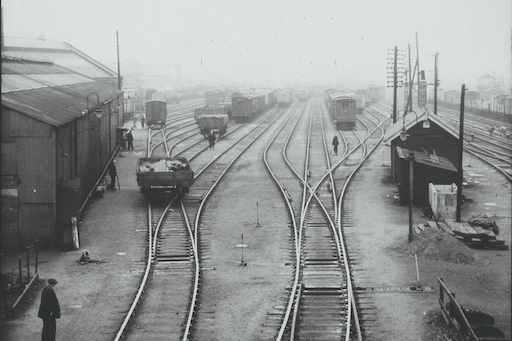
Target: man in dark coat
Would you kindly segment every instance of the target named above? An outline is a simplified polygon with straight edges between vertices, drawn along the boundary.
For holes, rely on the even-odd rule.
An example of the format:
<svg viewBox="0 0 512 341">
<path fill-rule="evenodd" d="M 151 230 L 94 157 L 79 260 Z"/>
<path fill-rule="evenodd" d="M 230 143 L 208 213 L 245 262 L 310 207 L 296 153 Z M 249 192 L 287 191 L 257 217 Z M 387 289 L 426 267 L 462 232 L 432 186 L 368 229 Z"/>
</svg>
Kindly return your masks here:
<svg viewBox="0 0 512 341">
<path fill-rule="evenodd" d="M 111 191 L 116 191 L 115 184 L 117 174 L 116 165 L 115 166 L 116 160 L 114 160 L 110 163 L 109 167 L 109 171 L 111 180 Z"/>
<path fill-rule="evenodd" d="M 335 133 L 333 139 L 332 143 L 335 155 L 337 155 L 339 142 L 338 139 L 337 135 Z"/>
<path fill-rule="evenodd" d="M 134 139 L 131 131 L 130 129 L 126 135 L 127 140 L 128 144 L 128 150 L 132 150 L 132 151 L 134 150 L 133 145 L 133 141 Z"/>
<path fill-rule="evenodd" d="M 56 331 L 56 319 L 61 317 L 59 303 L 55 293 L 55 286 L 57 283 L 56 279 L 50 278 L 48 281 L 48 285 L 43 289 L 41 297 L 41 302 L 38 314 L 39 318 L 43 319 L 42 341 L 55 341 Z"/>
<path fill-rule="evenodd" d="M 212 131 L 210 131 L 208 141 L 209 139 L 209 147 L 210 149 L 214 148 L 215 141 L 216 139 L 215 133 Z"/>
</svg>

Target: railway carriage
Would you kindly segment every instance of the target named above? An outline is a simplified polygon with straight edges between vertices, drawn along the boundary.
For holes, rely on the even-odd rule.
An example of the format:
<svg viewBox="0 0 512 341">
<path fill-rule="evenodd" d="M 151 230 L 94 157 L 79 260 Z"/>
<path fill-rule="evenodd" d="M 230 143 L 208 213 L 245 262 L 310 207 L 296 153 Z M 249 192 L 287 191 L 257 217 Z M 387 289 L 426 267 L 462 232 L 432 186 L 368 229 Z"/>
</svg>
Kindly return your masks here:
<svg viewBox="0 0 512 341">
<path fill-rule="evenodd" d="M 365 99 L 364 95 L 353 93 L 347 93 L 346 95 L 355 99 L 356 101 L 356 106 L 358 114 L 362 114 L 364 111 L 366 105 L 365 103 Z"/>
<path fill-rule="evenodd" d="M 356 95 L 361 96 L 363 97 L 365 102 L 365 106 L 369 105 L 369 99 L 368 90 L 366 89 L 359 89 L 355 91 Z"/>
<path fill-rule="evenodd" d="M 277 90 L 276 97 L 277 103 L 279 107 L 286 107 L 290 105 L 292 103 L 293 99 L 293 90 L 289 88 L 283 88 L 285 89 L 281 89 Z"/>
<path fill-rule="evenodd" d="M 298 93 L 297 97 L 299 102 L 307 102 L 310 96 L 309 95 L 308 91 L 304 89 L 301 89 Z"/>
<path fill-rule="evenodd" d="M 356 99 L 343 93 L 339 92 L 331 92 L 328 96 L 328 106 L 329 112 L 334 122 L 339 129 L 351 129 L 355 126 L 356 122 L 357 108 L 356 103 Z"/>
<path fill-rule="evenodd" d="M 147 100 L 145 103 L 145 115 L 148 126 L 152 129 L 160 129 L 164 127 L 166 123 L 167 113 L 167 102 L 163 100 Z"/>
<path fill-rule="evenodd" d="M 225 94 L 223 91 L 219 90 L 213 90 L 209 91 L 205 91 L 205 105 L 216 105 L 221 103 L 225 101 Z"/>
</svg>

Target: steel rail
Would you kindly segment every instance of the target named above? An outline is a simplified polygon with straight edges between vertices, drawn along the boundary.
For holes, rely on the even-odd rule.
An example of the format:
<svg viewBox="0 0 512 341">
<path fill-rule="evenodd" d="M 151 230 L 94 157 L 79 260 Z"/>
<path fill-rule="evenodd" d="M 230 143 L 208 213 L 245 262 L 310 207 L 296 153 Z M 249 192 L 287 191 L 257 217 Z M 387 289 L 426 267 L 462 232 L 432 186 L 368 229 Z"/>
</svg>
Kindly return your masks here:
<svg viewBox="0 0 512 341">
<path fill-rule="evenodd" d="M 307 181 L 308 170 L 307 169 L 307 162 L 305 168 L 305 176 L 303 180 L 291 164 L 286 155 L 285 151 L 295 128 L 294 127 L 283 149 L 283 155 L 289 167 L 297 177 L 303 183 L 305 190 L 309 189 L 311 193 L 305 204 L 302 204 L 301 215 L 301 221 L 299 227 L 299 231 L 298 242 L 296 242 L 296 254 L 297 262 L 299 265 L 301 250 L 300 245 L 300 241 L 302 238 L 302 228 L 304 224 L 305 208 L 308 207 L 313 197 L 315 197 L 325 216 L 329 221 L 333 234 L 336 238 L 335 224 L 331 219 L 327 210 L 316 194 L 316 190 L 327 174 L 322 179 L 313 190 L 311 189 Z M 288 320 L 291 313 L 291 308 L 295 300 L 296 296 L 299 301 L 298 292 L 300 271 L 301 268 L 298 264 L 296 268 L 296 273 L 287 308 L 279 333 L 276 340 L 281 340 L 284 334 L 285 329 L 288 324 Z M 311 116 L 307 147 L 310 145 L 312 116 Z M 342 259 L 340 252 L 340 245 L 338 241 L 336 241 L 338 259 Z M 328 154 L 328 149 L 324 138 L 323 139 L 324 151 L 327 156 Z M 294 339 L 295 328 L 292 328 L 290 340 Z M 294 319 L 297 317 L 297 310 L 295 308 Z M 309 146 L 308 148 L 306 159 L 308 159 Z M 295 320 L 292 320 L 292 325 L 295 325 Z M 276 180 L 277 184 L 281 187 L 280 183 Z M 349 335 L 350 331 L 349 329 L 346 334 Z M 323 120 L 321 120 L 322 127 L 323 129 Z M 323 132 L 322 136 L 325 136 L 324 129 Z"/>
<path fill-rule="evenodd" d="M 368 137 L 372 135 L 377 129 L 381 129 L 381 136 L 378 141 L 370 150 L 362 160 L 355 167 L 346 180 L 341 192 L 338 204 L 340 208 L 343 207 L 343 202 L 345 198 L 345 194 L 352 179 L 363 164 L 379 145 L 382 141 L 384 137 L 384 131 L 381 126 L 390 118 L 387 118 L 379 124 L 368 136 Z M 356 327 L 358 331 L 358 341 L 361 341 L 362 339 L 359 322 L 359 319 L 357 315 L 357 310 L 351 279 L 347 283 L 347 288 L 350 298 L 351 296 L 352 305 L 354 309 L 353 313 L 354 315 L 354 322 L 356 323 Z M 340 209 L 338 218 L 337 219 L 337 225 L 338 233 L 342 242 L 341 245 L 344 254 L 346 254 L 346 247 L 345 242 L 343 237 L 342 224 L 342 209 Z M 348 264 L 348 259 L 343 260 Z"/>
<path fill-rule="evenodd" d="M 194 242 L 197 246 L 197 241 L 199 230 L 201 214 L 208 199 L 224 176 L 231 167 L 250 146 L 264 133 L 269 129 L 272 125 L 285 111 L 282 111 L 260 132 L 232 159 L 220 174 L 210 188 L 203 197 L 196 213 L 194 225 Z M 188 340 L 196 307 L 199 288 L 199 284 L 200 270 L 198 266 L 194 282 L 194 292 L 189 309 L 188 318 L 184 328 L 183 341 Z M 241 140 L 246 137 L 265 121 L 263 121 L 245 135 L 238 140 L 229 148 L 222 154 L 224 154 L 236 145 Z M 194 176 L 197 177 L 213 162 L 209 162 L 208 165 Z M 218 159 L 219 156 L 213 160 Z"/>
<path fill-rule="evenodd" d="M 135 297 L 125 318 L 115 337 L 114 341 L 118 341 L 122 339 L 127 328 L 131 320 L 138 305 L 141 301 L 142 296 L 146 287 L 147 281 L 152 270 L 153 263 L 152 258 L 153 247 L 152 244 L 152 236 L 151 205 L 148 201 L 148 243 L 146 264 L 145 271 Z"/>
<path fill-rule="evenodd" d="M 134 316 L 137 306 L 141 303 L 144 291 L 145 291 L 149 277 L 153 270 L 154 265 L 154 261 L 156 258 L 157 246 L 159 231 L 163 221 L 168 211 L 176 198 L 170 201 L 161 214 L 156 226 L 155 231 L 153 231 L 152 222 L 152 206 L 149 200 L 147 205 L 148 215 L 148 241 L 146 265 L 143 276 L 135 297 L 125 318 L 114 340 L 114 341 L 118 341 L 122 339 L 128 327 L 130 322 Z M 192 246 L 196 263 L 196 268 L 198 268 L 197 263 L 197 247 L 193 244 Z M 188 226 L 189 234 L 192 233 L 188 224 L 188 220 L 185 213 L 185 219 Z M 148 134 L 148 145 L 151 138 L 151 134 Z M 148 156 L 151 155 L 149 149 L 147 152 Z M 190 240 L 193 240 L 192 235 L 190 235 Z M 184 209 L 182 202 L 180 201 L 180 202 Z"/>
<path fill-rule="evenodd" d="M 300 255 L 299 238 L 296 231 L 298 231 L 296 218 L 294 213 L 290 198 L 287 194 L 286 189 L 277 178 L 268 161 L 268 151 L 270 147 L 289 121 L 292 116 L 291 114 L 288 118 L 277 131 L 273 138 L 269 142 L 263 153 L 263 160 L 269 173 L 280 190 L 287 207 L 288 207 L 288 211 L 291 218 L 294 233 L 295 247 L 295 255 L 296 259 L 300 259 Z M 303 110 L 298 117 L 292 130 L 283 147 L 283 155 L 285 154 L 285 150 L 294 131 L 303 113 Z M 293 300 L 289 300 L 283 321 L 288 321 L 291 311 Z M 298 271 L 300 270 L 297 265 L 295 268 L 296 275 L 294 277 L 294 282 L 292 286 L 292 292 L 295 292 L 294 288 L 296 288 L 298 284 Z M 282 323 L 276 340 L 281 340 L 285 330 L 287 323 Z"/>
</svg>

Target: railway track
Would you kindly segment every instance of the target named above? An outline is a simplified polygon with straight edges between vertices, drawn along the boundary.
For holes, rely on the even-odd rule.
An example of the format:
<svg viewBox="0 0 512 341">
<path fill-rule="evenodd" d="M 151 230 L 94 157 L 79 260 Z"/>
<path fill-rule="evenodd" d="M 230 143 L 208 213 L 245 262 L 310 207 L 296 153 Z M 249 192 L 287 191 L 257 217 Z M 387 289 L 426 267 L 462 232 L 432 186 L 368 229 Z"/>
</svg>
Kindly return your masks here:
<svg viewBox="0 0 512 341">
<path fill-rule="evenodd" d="M 319 103 L 310 102 L 313 108 L 296 106 L 288 110 L 272 110 L 257 123 L 239 125 L 230 138 L 219 141 L 215 153 L 205 152 L 206 147 L 185 147 L 179 155 L 188 157 L 196 171 L 196 181 L 183 201 L 176 200 L 165 207 L 157 196 L 149 199 L 148 218 L 151 222 L 148 244 L 148 263 L 137 296 L 115 340 L 126 339 L 158 338 L 168 334 L 171 339 L 202 340 L 214 326 L 215 307 L 199 303 L 203 292 L 210 290 L 203 277 L 213 270 L 211 237 L 216 205 L 210 202 L 216 187 L 241 156 L 272 127 L 280 129 L 269 145 L 273 168 L 279 169 L 277 181 L 290 215 L 290 239 L 293 251 L 290 255 L 295 261 L 294 271 L 288 275 L 292 288 L 283 293 L 283 307 L 276 306 L 270 316 L 280 316 L 281 320 L 267 317 L 267 324 L 278 340 L 338 339 L 355 340 L 362 338 L 356 311 L 356 302 L 351 283 L 350 266 L 343 239 L 342 224 L 344 213 L 342 208 L 343 196 L 338 196 L 336 188 L 346 188 L 346 181 L 369 154 L 365 149 L 365 139 L 373 146 L 376 139 L 370 138 L 378 129 L 366 128 L 365 137 L 361 138 L 354 132 L 343 134 L 342 139 L 345 143 L 337 157 L 330 154 L 324 121 L 331 122 Z M 168 156 L 169 147 L 164 147 L 172 134 L 157 133 L 160 139 L 159 146 L 150 150 Z M 307 130 L 308 142 L 301 145 L 301 134 Z M 294 151 L 290 153 L 290 143 L 294 144 Z M 306 154 L 297 159 L 297 152 Z M 307 160 L 301 165 L 300 159 Z"/>
<path fill-rule="evenodd" d="M 350 142 L 358 135 L 350 133 L 348 137 L 343 136 L 344 147 L 339 159 L 335 159 L 332 166 L 327 140 L 320 108 L 317 102 L 316 114 L 310 115 L 309 125 L 305 124 L 306 120 L 297 119 L 293 125 L 283 125 L 265 151 L 265 159 L 268 169 L 278 186 L 287 205 L 293 226 L 292 230 L 296 257 L 296 271 L 288 304 L 279 333 L 276 339 L 297 340 L 361 339 L 361 333 L 357 319 L 357 314 L 352 315 L 355 304 L 350 281 L 349 266 L 340 225 L 337 227 L 335 222 L 341 212 L 341 200 L 337 199 L 333 171 L 349 159 L 349 155 L 356 155 L 355 150 L 363 149 L 359 158 L 365 154 L 362 141 L 351 145 L 358 145 L 349 151 Z M 300 151 L 306 153 L 299 157 L 294 153 L 295 166 L 289 161 L 286 152 L 291 140 L 305 130 L 309 131 L 307 141 L 302 141 L 305 146 Z M 287 168 L 295 176 L 293 180 L 282 170 Z M 298 180 L 303 188 L 302 194 L 296 191 Z M 296 137 L 292 147 L 298 150 Z M 282 159 L 279 158 L 279 150 L 282 146 Z M 302 166 L 298 160 L 307 160 Z M 353 323 L 355 332 L 350 331 Z M 327 180 L 328 185 L 323 184 Z"/>
<path fill-rule="evenodd" d="M 116 340 L 158 338 L 164 335 L 188 339 L 190 335 L 193 321 L 196 311 L 200 269 L 199 252 L 197 248 L 201 213 L 208 198 L 223 175 L 233 163 L 253 142 L 257 137 L 263 133 L 282 112 L 273 111 L 258 125 L 253 127 L 228 148 L 212 160 L 195 175 L 199 179 L 185 202 L 179 202 L 179 210 L 172 207 L 175 198 L 166 206 L 162 208 L 163 197 L 149 196 L 148 211 L 150 229 L 149 230 L 147 265 L 138 293 L 126 318 L 117 335 Z M 153 144 L 163 146 L 160 151 L 167 155 L 168 148 L 168 137 L 162 130 L 151 136 L 162 135 L 161 141 Z M 201 183 L 203 172 L 213 163 L 218 171 L 209 171 L 205 183 Z M 188 220 L 189 216 L 195 223 L 193 229 Z M 200 243 L 203 253 L 207 247 L 204 243 Z M 211 177 L 218 180 L 211 185 Z"/>
</svg>

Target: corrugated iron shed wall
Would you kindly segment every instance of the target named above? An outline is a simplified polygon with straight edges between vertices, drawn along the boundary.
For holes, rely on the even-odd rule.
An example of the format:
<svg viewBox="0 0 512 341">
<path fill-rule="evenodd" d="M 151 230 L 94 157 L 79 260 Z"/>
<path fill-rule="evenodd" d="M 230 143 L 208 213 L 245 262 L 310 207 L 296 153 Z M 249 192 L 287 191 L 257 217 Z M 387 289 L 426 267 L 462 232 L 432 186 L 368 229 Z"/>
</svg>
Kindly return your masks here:
<svg viewBox="0 0 512 341">
<path fill-rule="evenodd" d="M 56 242 L 55 223 L 56 219 L 55 212 L 55 204 L 33 203 L 27 203 L 23 204 L 19 203 L 20 229 L 20 245 L 23 249 L 24 246 L 33 245 L 36 239 L 38 240 L 41 247 L 56 247 Z"/>
</svg>

